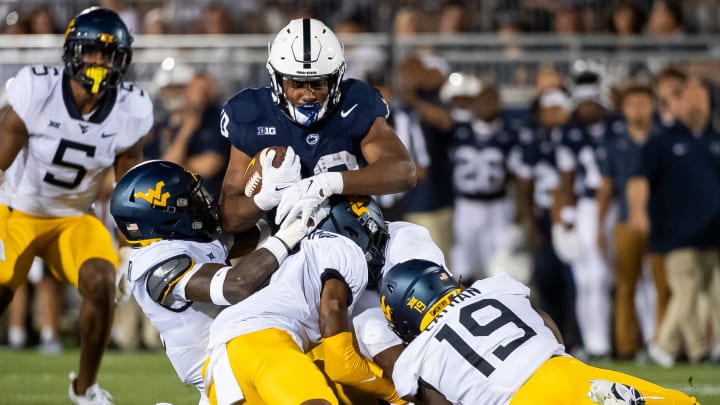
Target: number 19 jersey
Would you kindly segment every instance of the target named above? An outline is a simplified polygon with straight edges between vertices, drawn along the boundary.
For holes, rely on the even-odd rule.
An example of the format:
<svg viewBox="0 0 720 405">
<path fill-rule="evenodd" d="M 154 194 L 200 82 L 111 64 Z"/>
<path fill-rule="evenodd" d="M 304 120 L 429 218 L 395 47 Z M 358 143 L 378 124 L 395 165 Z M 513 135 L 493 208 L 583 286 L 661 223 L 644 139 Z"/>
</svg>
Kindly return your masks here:
<svg viewBox="0 0 720 405">
<path fill-rule="evenodd" d="M 505 274 L 501 274 L 478 281 L 455 298 L 448 308 L 405 348 L 394 366 L 393 381 L 400 396 L 416 395 L 420 383 L 431 387 L 455 404 L 507 404 L 514 394 L 545 361 L 555 355 L 564 355 L 564 346 L 558 342 L 528 300 L 529 288 Z"/>
<path fill-rule="evenodd" d="M 130 83 L 123 83 L 115 89 L 107 90 L 94 112 L 84 117 L 80 112 L 73 98 L 69 76 L 65 75 L 62 68 L 50 66 L 29 66 L 20 70 L 8 88 L 8 102 L 24 123 L 29 134 L 25 167 L 8 202 L 15 209 L 39 217 L 65 217 L 81 215 L 87 213 L 108 168 L 112 166 L 117 155 L 129 149 L 149 131 L 153 122 L 152 104 L 148 94 L 138 87 Z"/>
</svg>

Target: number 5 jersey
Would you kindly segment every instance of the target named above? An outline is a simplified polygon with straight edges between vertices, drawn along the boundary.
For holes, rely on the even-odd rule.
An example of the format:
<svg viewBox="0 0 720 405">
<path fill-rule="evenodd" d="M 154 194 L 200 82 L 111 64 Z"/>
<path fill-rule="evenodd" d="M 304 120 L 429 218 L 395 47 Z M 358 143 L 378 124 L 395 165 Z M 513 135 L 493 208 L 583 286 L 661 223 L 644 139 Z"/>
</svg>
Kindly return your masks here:
<svg viewBox="0 0 720 405">
<path fill-rule="evenodd" d="M 456 297 L 443 313 L 439 316 L 405 348 L 394 366 L 393 381 L 400 396 L 416 395 L 419 384 L 429 386 L 441 393 L 451 402 L 457 404 L 507 404 L 515 393 L 544 362 L 555 355 L 565 355 L 563 345 L 558 342 L 528 300 L 529 288 L 503 273 L 477 282 Z"/>
<path fill-rule="evenodd" d="M 7 201 L 12 208 L 39 217 L 69 217 L 87 213 L 107 170 L 113 165 L 116 156 L 132 147 L 148 132 L 153 123 L 153 110 L 149 95 L 137 86 L 126 82 L 114 89 L 108 89 L 94 111 L 84 117 L 80 112 L 72 95 L 70 77 L 64 74 L 62 68 L 50 66 L 29 66 L 20 70 L 8 88 L 8 100 L 10 105 L 23 121 L 29 133 L 29 139 L 26 152 L 19 154 L 17 159 L 25 159 L 25 167 Z"/>
</svg>

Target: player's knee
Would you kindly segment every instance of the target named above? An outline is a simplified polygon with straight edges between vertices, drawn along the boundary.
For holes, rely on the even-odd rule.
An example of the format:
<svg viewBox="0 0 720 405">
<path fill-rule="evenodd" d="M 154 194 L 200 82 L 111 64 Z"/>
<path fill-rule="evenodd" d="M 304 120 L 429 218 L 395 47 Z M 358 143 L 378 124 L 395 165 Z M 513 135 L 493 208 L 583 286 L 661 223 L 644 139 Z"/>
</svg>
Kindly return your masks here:
<svg viewBox="0 0 720 405">
<path fill-rule="evenodd" d="M 113 265 L 108 261 L 101 259 L 91 259 L 82 264 L 80 269 L 79 280 L 79 291 L 84 299 L 100 303 L 105 302 L 112 302 L 115 291 L 115 270 Z"/>
</svg>

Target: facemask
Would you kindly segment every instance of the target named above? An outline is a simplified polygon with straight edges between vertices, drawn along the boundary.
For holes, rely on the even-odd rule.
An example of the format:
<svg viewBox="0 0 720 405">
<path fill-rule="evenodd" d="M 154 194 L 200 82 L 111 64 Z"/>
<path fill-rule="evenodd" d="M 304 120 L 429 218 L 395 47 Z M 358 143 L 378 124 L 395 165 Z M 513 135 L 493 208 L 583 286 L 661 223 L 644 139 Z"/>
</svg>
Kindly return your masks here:
<svg viewBox="0 0 720 405">
<path fill-rule="evenodd" d="M 309 126 L 322 119 L 326 112 L 327 100 L 322 105 L 315 103 L 305 104 L 295 108 L 289 101 L 287 104 L 287 108 L 291 115 L 298 124 L 305 126 Z"/>
</svg>

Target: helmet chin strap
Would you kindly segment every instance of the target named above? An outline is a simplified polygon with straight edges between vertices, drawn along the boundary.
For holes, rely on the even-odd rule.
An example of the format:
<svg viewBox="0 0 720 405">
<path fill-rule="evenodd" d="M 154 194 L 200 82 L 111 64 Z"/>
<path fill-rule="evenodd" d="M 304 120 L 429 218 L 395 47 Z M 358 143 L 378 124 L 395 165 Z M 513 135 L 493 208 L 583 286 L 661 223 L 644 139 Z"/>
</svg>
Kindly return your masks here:
<svg viewBox="0 0 720 405">
<path fill-rule="evenodd" d="M 328 101 L 327 99 L 322 105 L 318 103 L 310 103 L 302 105 L 298 107 L 293 106 L 288 100 L 287 105 L 288 110 L 297 123 L 304 126 L 309 126 L 320 120 L 325 115 Z"/>
</svg>

